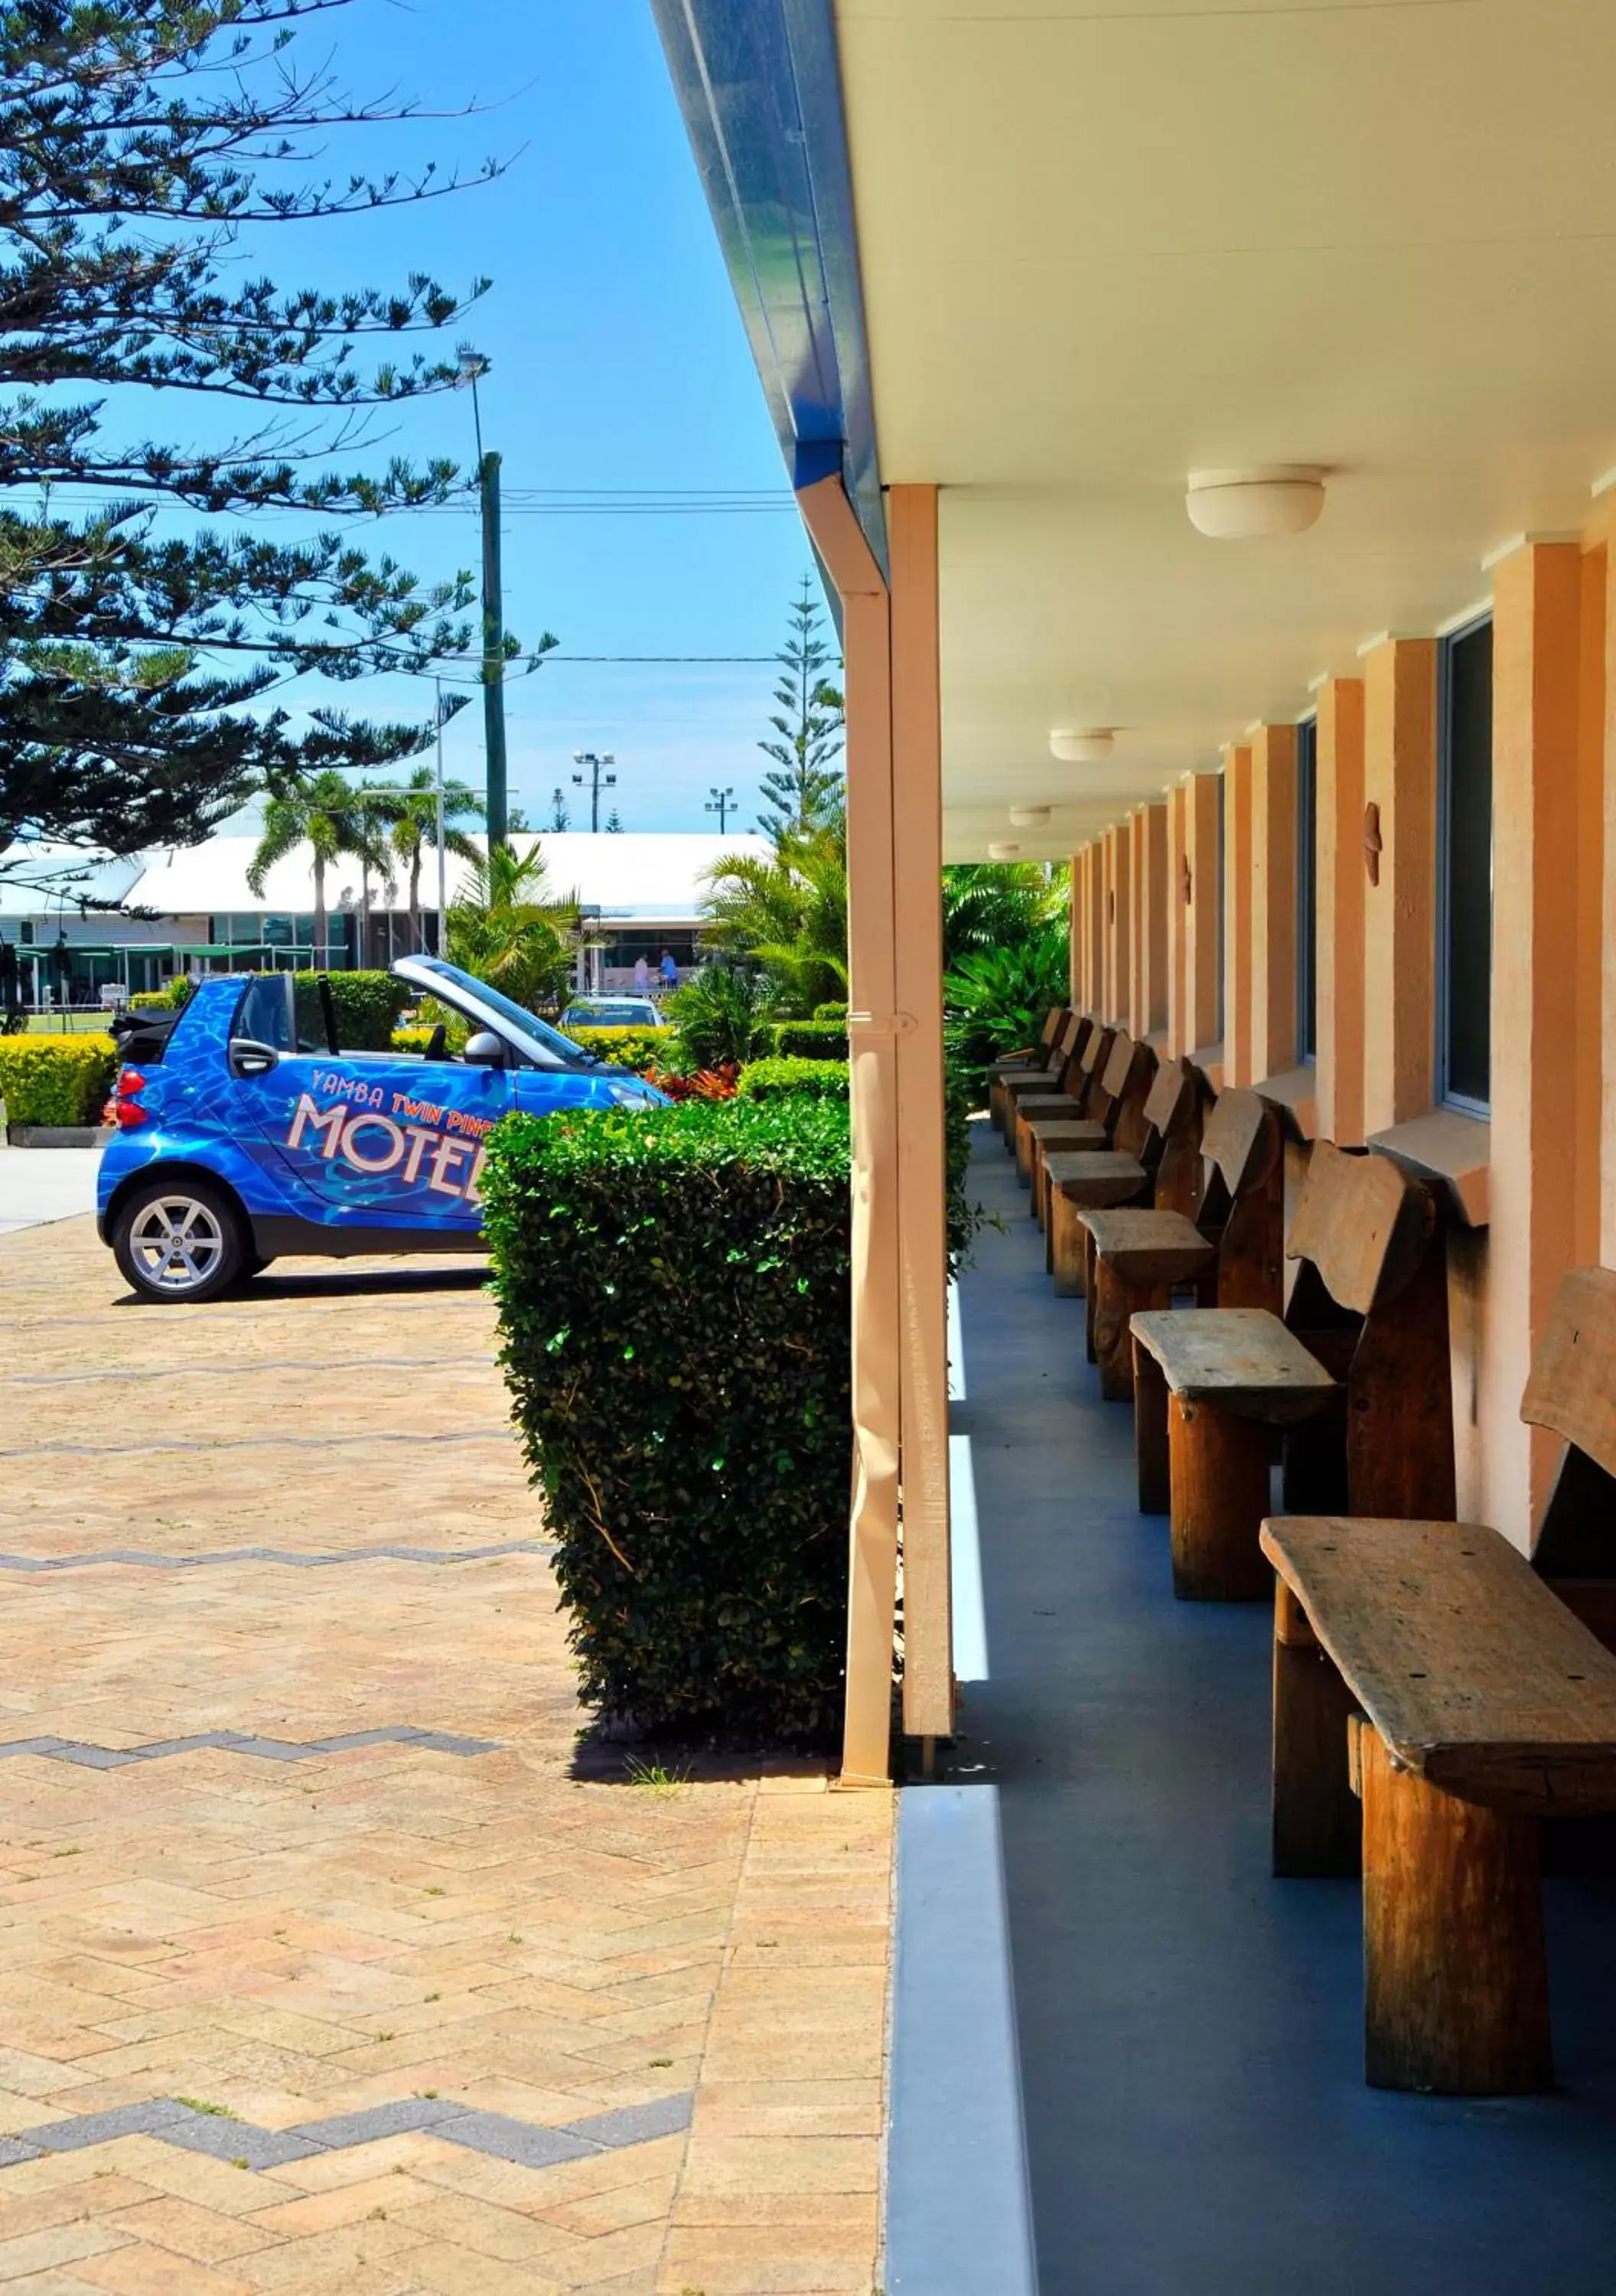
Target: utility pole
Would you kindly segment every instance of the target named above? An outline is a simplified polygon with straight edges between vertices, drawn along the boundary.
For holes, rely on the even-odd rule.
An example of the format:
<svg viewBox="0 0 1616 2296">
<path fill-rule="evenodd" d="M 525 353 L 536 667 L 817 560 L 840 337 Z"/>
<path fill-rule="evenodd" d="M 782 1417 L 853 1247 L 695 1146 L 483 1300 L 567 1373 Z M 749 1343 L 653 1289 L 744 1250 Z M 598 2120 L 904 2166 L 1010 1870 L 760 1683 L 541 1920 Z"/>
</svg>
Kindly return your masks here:
<svg viewBox="0 0 1616 2296">
<path fill-rule="evenodd" d="M 438 906 L 437 910 L 437 954 L 441 958 L 446 952 L 446 856 L 445 825 L 445 795 L 443 752 L 444 708 L 442 679 L 435 680 L 437 701 L 435 806 Z"/>
<path fill-rule="evenodd" d="M 484 451 L 477 385 L 478 377 L 487 371 L 487 362 L 477 354 L 462 351 L 460 357 L 461 376 L 471 388 L 477 455 L 482 537 L 482 675 L 484 702 L 486 785 L 486 819 L 489 850 L 508 842 L 508 775 L 502 679 L 504 664 L 500 524 L 500 455 Z"/>
<path fill-rule="evenodd" d="M 709 813 L 716 812 L 719 816 L 719 835 L 724 835 L 728 812 L 735 808 L 738 802 L 732 787 L 722 789 L 712 785 L 709 800 L 703 808 Z"/>
<path fill-rule="evenodd" d="M 616 779 L 615 772 L 604 770 L 615 765 L 615 753 L 575 752 L 574 756 L 574 764 L 587 770 L 574 773 L 572 782 L 579 787 L 589 786 L 591 793 L 591 831 L 598 834 L 600 828 L 600 799 L 601 789 L 615 787 Z"/>
</svg>

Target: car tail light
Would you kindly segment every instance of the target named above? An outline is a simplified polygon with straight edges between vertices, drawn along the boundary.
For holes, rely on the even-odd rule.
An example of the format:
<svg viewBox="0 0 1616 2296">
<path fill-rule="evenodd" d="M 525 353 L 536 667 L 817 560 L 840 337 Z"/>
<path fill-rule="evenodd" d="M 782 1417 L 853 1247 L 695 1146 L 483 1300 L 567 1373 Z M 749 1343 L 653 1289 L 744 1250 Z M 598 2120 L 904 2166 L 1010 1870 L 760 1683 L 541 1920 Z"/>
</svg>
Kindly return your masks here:
<svg viewBox="0 0 1616 2296">
<path fill-rule="evenodd" d="M 127 1065 L 120 1070 L 117 1080 L 111 1111 L 113 1120 L 120 1128 L 131 1128 L 150 1119 L 150 1111 L 141 1105 L 138 1095 L 146 1086 L 147 1079 L 142 1070 Z"/>
</svg>

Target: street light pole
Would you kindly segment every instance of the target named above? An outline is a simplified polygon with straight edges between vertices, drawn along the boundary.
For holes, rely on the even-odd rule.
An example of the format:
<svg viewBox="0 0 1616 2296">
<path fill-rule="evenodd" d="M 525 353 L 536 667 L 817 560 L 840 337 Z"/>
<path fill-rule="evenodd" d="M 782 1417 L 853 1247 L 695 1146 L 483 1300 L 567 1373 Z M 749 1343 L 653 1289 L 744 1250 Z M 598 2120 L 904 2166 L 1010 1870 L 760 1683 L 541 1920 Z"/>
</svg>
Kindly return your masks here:
<svg viewBox="0 0 1616 2296">
<path fill-rule="evenodd" d="M 721 788 L 711 786 L 710 798 L 704 809 L 710 813 L 716 812 L 719 816 L 719 833 L 721 837 L 724 834 L 728 811 L 735 808 L 738 802 L 732 787 Z"/>
<path fill-rule="evenodd" d="M 504 663 L 500 522 L 501 497 L 499 454 L 483 451 L 477 378 L 487 371 L 487 362 L 476 353 L 461 353 L 461 373 L 471 389 L 477 456 L 482 537 L 482 679 L 484 700 L 486 788 L 486 823 L 489 851 L 508 842 L 508 771 L 502 681 Z"/>
<path fill-rule="evenodd" d="M 599 802 L 601 789 L 615 787 L 616 779 L 615 772 L 602 770 L 615 765 L 615 753 L 575 752 L 574 756 L 574 765 L 588 768 L 587 784 L 591 792 L 591 832 L 599 832 Z M 571 778 L 579 788 L 586 785 L 586 773 L 577 771 Z"/>
<path fill-rule="evenodd" d="M 437 704 L 436 753 L 436 830 L 437 872 L 437 953 L 440 957 L 445 954 L 446 932 L 446 865 L 443 731 L 445 723 L 442 679 L 435 680 Z"/>
</svg>

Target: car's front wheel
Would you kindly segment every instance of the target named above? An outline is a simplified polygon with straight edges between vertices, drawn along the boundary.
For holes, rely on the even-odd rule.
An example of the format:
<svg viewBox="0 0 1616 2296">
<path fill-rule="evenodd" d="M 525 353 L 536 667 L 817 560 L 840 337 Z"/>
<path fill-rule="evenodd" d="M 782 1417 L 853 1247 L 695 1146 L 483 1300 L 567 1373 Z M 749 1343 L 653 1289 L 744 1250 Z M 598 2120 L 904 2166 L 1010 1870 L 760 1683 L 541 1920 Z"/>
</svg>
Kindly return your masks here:
<svg viewBox="0 0 1616 2296">
<path fill-rule="evenodd" d="M 118 1213 L 112 1239 L 114 1256 L 126 1280 L 143 1299 L 166 1303 L 200 1302 L 215 1298 L 240 1278 L 251 1265 L 250 1243 L 237 1211 L 222 1193 L 188 1177 L 167 1183 L 156 1178 L 132 1192 Z"/>
</svg>

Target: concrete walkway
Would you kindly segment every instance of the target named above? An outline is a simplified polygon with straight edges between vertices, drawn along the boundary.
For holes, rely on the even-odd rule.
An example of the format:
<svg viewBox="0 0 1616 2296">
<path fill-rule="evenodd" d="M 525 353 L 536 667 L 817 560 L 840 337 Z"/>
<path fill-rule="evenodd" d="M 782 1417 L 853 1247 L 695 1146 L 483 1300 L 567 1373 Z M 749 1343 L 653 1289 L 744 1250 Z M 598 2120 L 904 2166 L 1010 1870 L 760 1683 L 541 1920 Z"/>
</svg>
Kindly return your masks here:
<svg viewBox="0 0 1616 2296">
<path fill-rule="evenodd" d="M 83 1218 L 0 1239 L 0 2279 L 45 2296 L 748 2296 L 783 2290 L 868 2296 L 876 2278 L 893 1796 L 835 1794 L 812 1763 L 641 1770 L 622 1746 L 576 1751 L 581 1716 L 540 1508 L 510 1428 L 483 1271 L 462 1261 L 294 1263 L 210 1306 L 137 1306 Z"/>
<path fill-rule="evenodd" d="M 965 1791 L 996 1783 L 1041 2296 L 1425 2296 L 1434 2289 L 1470 2296 L 1608 2296 L 1616 2276 L 1616 1886 L 1608 1881 L 1556 1881 L 1548 1888 L 1561 2094 L 1536 2101 L 1439 2100 L 1369 2091 L 1362 2083 L 1359 1885 L 1273 1881 L 1266 1854 L 1270 1615 L 1265 1607 L 1180 1605 L 1170 1594 L 1165 1521 L 1136 1513 L 1128 1412 L 1102 1403 L 1083 1354 L 1081 1302 L 1056 1300 L 1042 1270 L 1041 1241 L 994 1136 L 977 1148 L 978 1189 L 1009 1232 L 983 1234 L 962 1288 L 966 1397 L 952 1407 L 955 1431 L 969 1438 L 980 1524 L 988 1679 L 969 1686 L 951 1775 Z M 935 2186 L 970 2188 L 980 2147 L 951 2160 L 946 2129 L 931 2129 Z M 904 1996 L 900 1990 L 894 2151 L 926 2101 L 904 2087 Z M 944 2027 L 962 2013 L 946 1965 L 925 2012 Z M 984 2296 L 967 2277 L 935 2271 L 925 2296 Z M 961 1892 L 981 1898 L 981 1874 L 961 1868 Z M 900 1969 L 911 1912 L 900 1896 Z"/>
<path fill-rule="evenodd" d="M 0 1137 L 0 1235 L 93 1211 L 101 1152 L 96 1149 L 13 1149 Z"/>
</svg>

